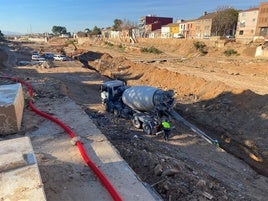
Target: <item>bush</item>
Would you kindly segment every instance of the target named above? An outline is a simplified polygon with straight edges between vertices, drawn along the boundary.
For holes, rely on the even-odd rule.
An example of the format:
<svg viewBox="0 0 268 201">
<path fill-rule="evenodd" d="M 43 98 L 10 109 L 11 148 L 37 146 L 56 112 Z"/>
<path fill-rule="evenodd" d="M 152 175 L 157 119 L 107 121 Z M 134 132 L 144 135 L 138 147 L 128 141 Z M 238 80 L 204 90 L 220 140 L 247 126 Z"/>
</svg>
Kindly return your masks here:
<svg viewBox="0 0 268 201">
<path fill-rule="evenodd" d="M 240 54 L 236 53 L 238 52 L 233 49 L 229 49 L 224 51 L 225 56 L 238 55 Z"/>
<path fill-rule="evenodd" d="M 201 55 L 204 55 L 208 53 L 206 44 L 202 43 L 204 42 L 196 41 L 198 42 L 194 42 L 194 46 L 196 49 L 197 50 L 203 54 Z"/>
<path fill-rule="evenodd" d="M 142 47 L 141 52 L 145 52 L 150 53 L 159 54 L 164 53 L 162 51 L 158 49 L 153 46 L 149 48 L 143 48 Z"/>
<path fill-rule="evenodd" d="M 105 42 L 105 45 L 112 47 L 115 46 L 110 42 Z"/>
<path fill-rule="evenodd" d="M 121 44 L 119 46 L 118 44 L 118 48 L 122 51 L 125 51 L 126 47 Z"/>
</svg>

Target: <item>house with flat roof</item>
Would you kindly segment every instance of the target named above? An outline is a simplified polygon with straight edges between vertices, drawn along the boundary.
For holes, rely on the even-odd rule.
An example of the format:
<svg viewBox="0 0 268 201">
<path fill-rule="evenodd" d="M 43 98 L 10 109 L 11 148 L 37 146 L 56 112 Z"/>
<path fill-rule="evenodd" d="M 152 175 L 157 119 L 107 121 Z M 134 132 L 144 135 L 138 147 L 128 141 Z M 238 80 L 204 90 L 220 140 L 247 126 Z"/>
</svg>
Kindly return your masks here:
<svg viewBox="0 0 268 201">
<path fill-rule="evenodd" d="M 250 9 L 244 10 L 239 12 L 237 25 L 236 32 L 236 41 L 241 41 L 239 42 L 247 43 L 253 40 L 253 39 L 256 34 L 257 19 L 258 19 L 259 8 L 252 8 Z"/>
</svg>

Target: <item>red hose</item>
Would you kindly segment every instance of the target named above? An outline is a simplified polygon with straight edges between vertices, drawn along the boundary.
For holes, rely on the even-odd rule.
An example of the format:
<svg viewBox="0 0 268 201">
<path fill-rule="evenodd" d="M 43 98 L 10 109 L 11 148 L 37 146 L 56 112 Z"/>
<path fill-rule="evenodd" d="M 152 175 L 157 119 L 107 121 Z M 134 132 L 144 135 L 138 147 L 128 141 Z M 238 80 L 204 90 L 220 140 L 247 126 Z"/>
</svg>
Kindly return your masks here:
<svg viewBox="0 0 268 201">
<path fill-rule="evenodd" d="M 76 143 L 82 157 L 85 162 L 97 176 L 99 178 L 101 182 L 110 194 L 114 201 L 122 201 L 122 199 L 110 182 L 102 172 L 92 161 L 87 154 L 83 145 L 79 139 Z M 34 106 L 32 99 L 30 99 L 29 101 L 29 105 L 32 110 L 39 115 L 44 117 L 45 118 L 50 120 L 57 124 L 65 130 L 69 135 L 72 138 L 76 137 L 76 134 L 67 126 L 59 120 L 58 119 L 39 110 Z M 0 76 L 2 78 L 9 79 L 16 82 L 19 82 L 24 85 L 27 86 L 29 94 L 31 98 L 33 97 L 33 90 L 32 86 L 28 83 L 22 80 L 17 79 L 12 77 Z"/>
</svg>

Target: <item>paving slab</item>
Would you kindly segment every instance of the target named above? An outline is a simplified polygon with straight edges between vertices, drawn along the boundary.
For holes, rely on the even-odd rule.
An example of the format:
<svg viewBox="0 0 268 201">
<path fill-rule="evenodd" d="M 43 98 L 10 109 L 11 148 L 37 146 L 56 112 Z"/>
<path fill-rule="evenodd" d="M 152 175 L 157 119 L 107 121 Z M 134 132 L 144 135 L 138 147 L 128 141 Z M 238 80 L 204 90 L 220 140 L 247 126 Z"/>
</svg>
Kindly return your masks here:
<svg viewBox="0 0 268 201">
<path fill-rule="evenodd" d="M 33 149 L 29 137 L 22 137 L 8 140 L 0 141 L 0 200 L 3 201 L 46 201 L 44 190 L 37 163 L 34 154 Z"/>
</svg>

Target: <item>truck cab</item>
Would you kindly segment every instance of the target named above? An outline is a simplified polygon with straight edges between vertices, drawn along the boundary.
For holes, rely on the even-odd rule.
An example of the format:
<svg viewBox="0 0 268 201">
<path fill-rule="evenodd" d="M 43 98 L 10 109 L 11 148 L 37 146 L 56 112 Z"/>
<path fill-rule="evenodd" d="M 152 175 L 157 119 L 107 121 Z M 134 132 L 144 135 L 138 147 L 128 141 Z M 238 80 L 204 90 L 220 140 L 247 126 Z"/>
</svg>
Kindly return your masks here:
<svg viewBox="0 0 268 201">
<path fill-rule="evenodd" d="M 126 84 L 124 81 L 118 80 L 111 80 L 113 81 L 108 81 L 103 83 L 101 86 L 100 90 L 101 94 L 101 99 L 102 103 L 105 107 L 106 111 L 111 112 L 113 112 L 115 105 L 117 105 L 120 101 L 124 88 L 126 88 Z"/>
</svg>

